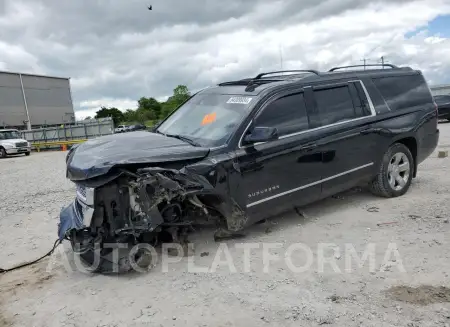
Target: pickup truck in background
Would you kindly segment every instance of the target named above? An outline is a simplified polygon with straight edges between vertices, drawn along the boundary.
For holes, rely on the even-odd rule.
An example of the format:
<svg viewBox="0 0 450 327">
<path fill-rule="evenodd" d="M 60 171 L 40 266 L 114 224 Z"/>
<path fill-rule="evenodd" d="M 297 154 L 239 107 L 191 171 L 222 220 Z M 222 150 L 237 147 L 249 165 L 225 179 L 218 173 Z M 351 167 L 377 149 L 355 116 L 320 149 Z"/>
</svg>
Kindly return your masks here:
<svg viewBox="0 0 450 327">
<path fill-rule="evenodd" d="M 29 156 L 31 152 L 31 144 L 25 139 L 23 137 L 18 130 L 14 129 L 0 129 L 0 158 L 4 158 L 8 155 L 24 154 L 27 156 Z"/>
</svg>

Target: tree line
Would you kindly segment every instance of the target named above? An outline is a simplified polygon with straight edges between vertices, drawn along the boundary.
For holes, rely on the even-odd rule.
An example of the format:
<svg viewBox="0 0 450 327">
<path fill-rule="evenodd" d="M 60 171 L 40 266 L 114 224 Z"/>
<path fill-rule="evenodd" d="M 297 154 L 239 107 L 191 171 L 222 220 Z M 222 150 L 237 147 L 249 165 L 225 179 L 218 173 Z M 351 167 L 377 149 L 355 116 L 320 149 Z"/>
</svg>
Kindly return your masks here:
<svg viewBox="0 0 450 327">
<path fill-rule="evenodd" d="M 178 85 L 173 91 L 173 95 L 168 98 L 166 102 L 160 102 L 152 97 L 142 97 L 137 101 L 138 103 L 137 109 L 128 109 L 123 112 L 117 108 L 113 107 L 101 107 L 101 109 L 97 111 L 95 117 L 96 119 L 101 118 L 110 117 L 114 120 L 114 125 L 138 123 L 149 126 L 153 125 L 156 121 L 163 119 L 184 102 L 191 96 L 191 94 L 186 85 Z M 85 119 L 89 119 L 92 117 L 88 117 Z"/>
</svg>

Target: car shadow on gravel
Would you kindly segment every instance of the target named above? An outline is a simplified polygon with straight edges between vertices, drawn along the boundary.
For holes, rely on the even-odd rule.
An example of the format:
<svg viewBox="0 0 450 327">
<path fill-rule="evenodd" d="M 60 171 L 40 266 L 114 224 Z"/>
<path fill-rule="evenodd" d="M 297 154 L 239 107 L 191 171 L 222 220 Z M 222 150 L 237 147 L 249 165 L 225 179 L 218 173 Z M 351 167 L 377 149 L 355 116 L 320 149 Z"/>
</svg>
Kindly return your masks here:
<svg viewBox="0 0 450 327">
<path fill-rule="evenodd" d="M 303 225 L 320 220 L 320 215 L 326 215 L 341 211 L 346 209 L 350 206 L 357 206 L 372 207 L 375 202 L 380 201 L 380 198 L 373 195 L 366 188 L 357 187 L 344 192 L 343 192 L 305 206 L 294 208 L 283 213 L 269 218 L 259 223 L 249 227 L 246 231 L 254 235 L 265 233 L 269 231 L 259 226 L 268 227 L 270 231 L 278 231 L 276 229 L 293 227 L 299 224 Z"/>
<path fill-rule="evenodd" d="M 14 154 L 12 155 L 7 155 L 6 157 L 2 158 L 0 158 L 0 160 L 4 161 L 5 160 L 10 160 L 21 157 L 26 157 L 26 155 L 22 154 Z"/>
</svg>

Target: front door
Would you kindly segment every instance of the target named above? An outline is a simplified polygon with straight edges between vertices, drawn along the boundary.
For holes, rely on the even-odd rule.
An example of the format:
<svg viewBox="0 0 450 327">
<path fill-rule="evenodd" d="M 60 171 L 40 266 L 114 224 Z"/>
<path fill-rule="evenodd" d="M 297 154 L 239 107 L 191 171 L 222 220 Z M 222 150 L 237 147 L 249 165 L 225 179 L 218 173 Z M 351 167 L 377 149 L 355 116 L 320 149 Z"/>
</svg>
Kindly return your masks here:
<svg viewBox="0 0 450 327">
<path fill-rule="evenodd" d="M 284 92 L 271 99 L 258 113 L 253 121 L 252 127 L 274 127 L 278 129 L 279 139 L 274 141 L 251 145 L 240 146 L 236 153 L 236 162 L 239 168 L 241 180 L 239 191 L 244 206 L 250 219 L 249 224 L 287 210 L 295 206 L 307 203 L 319 198 L 321 191 L 320 181 L 321 177 L 321 164 L 322 158 L 321 153 L 314 148 L 315 136 L 308 132 L 310 124 L 303 90 Z"/>
</svg>

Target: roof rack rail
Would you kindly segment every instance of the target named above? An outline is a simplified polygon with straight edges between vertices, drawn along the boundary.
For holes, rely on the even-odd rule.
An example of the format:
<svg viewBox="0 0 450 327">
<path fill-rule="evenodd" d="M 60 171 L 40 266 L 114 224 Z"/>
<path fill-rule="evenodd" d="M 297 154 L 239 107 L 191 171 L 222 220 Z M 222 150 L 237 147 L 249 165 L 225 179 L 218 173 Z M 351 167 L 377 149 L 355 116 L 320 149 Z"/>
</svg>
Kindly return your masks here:
<svg viewBox="0 0 450 327">
<path fill-rule="evenodd" d="M 247 85 L 252 79 L 253 78 L 249 78 L 245 79 L 237 80 L 232 81 L 222 82 L 217 85 L 219 86 L 236 85 Z"/>
<path fill-rule="evenodd" d="M 392 69 L 398 69 L 399 67 L 395 65 L 391 64 L 369 64 L 363 65 L 359 64 L 361 65 L 354 65 L 346 66 L 334 67 L 329 70 L 329 72 L 332 72 L 341 69 L 347 68 L 366 67 L 379 67 L 381 66 L 384 70 L 385 65 L 386 67 L 390 67 Z"/>
<path fill-rule="evenodd" d="M 271 72 L 263 73 L 258 74 L 254 79 L 254 80 L 261 79 L 263 76 L 278 73 L 295 72 L 306 72 L 313 73 L 317 75 L 319 75 L 319 72 L 315 70 L 283 70 L 281 71 L 275 71 Z"/>
<path fill-rule="evenodd" d="M 251 79 L 248 83 L 246 87 L 245 91 L 248 92 L 254 91 L 255 88 L 260 85 L 263 84 L 275 82 L 279 82 L 286 81 L 283 79 L 261 79 L 255 80 L 257 79 Z"/>
</svg>

